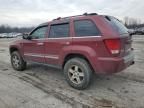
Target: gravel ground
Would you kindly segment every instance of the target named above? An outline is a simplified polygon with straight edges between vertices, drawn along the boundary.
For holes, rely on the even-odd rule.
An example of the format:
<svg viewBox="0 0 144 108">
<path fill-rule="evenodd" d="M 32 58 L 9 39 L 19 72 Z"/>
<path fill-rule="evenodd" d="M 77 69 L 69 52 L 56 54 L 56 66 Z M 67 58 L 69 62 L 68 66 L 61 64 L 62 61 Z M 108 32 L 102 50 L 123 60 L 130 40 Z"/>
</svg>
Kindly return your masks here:
<svg viewBox="0 0 144 108">
<path fill-rule="evenodd" d="M 133 41 L 133 46 L 135 50 L 135 59 L 136 63 L 124 71 L 120 73 L 114 75 L 108 76 L 101 76 L 95 75 L 91 85 L 88 89 L 80 91 L 72 88 L 66 83 L 65 79 L 61 70 L 54 69 L 49 67 L 45 65 L 35 64 L 28 64 L 28 69 L 22 72 L 15 71 L 11 68 L 9 57 L 10 59 L 8 48 L 9 43 L 17 39 L 0 39 L 0 108 L 90 108 L 144 108 L 144 36 L 133 36 L 134 43 Z"/>
</svg>

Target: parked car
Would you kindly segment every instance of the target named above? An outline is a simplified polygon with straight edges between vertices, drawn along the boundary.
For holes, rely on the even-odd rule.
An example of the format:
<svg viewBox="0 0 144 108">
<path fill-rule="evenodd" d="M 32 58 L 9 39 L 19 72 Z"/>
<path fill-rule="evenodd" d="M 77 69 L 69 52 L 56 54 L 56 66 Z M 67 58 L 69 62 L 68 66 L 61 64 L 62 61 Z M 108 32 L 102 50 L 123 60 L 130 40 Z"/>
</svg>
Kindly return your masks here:
<svg viewBox="0 0 144 108">
<path fill-rule="evenodd" d="M 133 51 L 132 46 L 132 39 L 127 30 L 125 26 L 118 20 L 114 17 L 111 16 L 99 15 L 93 13 L 91 14 L 87 14 L 62 18 L 59 18 L 49 22 L 41 24 L 30 33 L 28 35 L 24 35 L 22 40 L 18 40 L 12 43 L 9 48 L 11 57 L 11 61 L 12 67 L 16 70 L 21 71 L 26 69 L 27 62 L 32 61 L 34 62 L 47 64 L 50 66 L 57 67 L 64 70 L 63 71 L 66 79 L 69 85 L 77 89 L 85 89 L 89 85 L 93 75 L 93 73 L 100 74 L 110 74 L 119 72 L 125 69 L 134 63 Z"/>
<path fill-rule="evenodd" d="M 15 38 L 23 35 L 21 34 L 23 33 L 1 33 L 0 36 L 2 38 Z"/>
<path fill-rule="evenodd" d="M 2 33 L 1 32 L 0 37 L 3 38 L 7 37 L 7 33 Z"/>
<path fill-rule="evenodd" d="M 128 29 L 129 34 L 131 35 L 135 35 L 136 33 L 137 32 L 133 29 Z"/>
<path fill-rule="evenodd" d="M 135 30 L 135 34 L 140 35 L 144 35 L 144 28 L 138 28 Z"/>
<path fill-rule="evenodd" d="M 139 32 L 139 34 L 144 35 L 144 30 L 142 28 Z"/>
<path fill-rule="evenodd" d="M 0 38 L 3 38 L 3 34 L 0 34 Z"/>
</svg>

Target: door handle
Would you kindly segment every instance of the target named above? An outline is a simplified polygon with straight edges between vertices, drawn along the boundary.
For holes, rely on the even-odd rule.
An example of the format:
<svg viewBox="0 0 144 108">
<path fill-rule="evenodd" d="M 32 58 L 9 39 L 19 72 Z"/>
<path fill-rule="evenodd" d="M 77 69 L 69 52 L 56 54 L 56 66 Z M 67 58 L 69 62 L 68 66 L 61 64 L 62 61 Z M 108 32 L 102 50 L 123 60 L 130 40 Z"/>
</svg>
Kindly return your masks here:
<svg viewBox="0 0 144 108">
<path fill-rule="evenodd" d="M 64 42 L 63 45 L 70 45 L 70 42 Z"/>
<path fill-rule="evenodd" d="M 40 45 L 44 45 L 44 43 L 37 43 L 37 45 L 42 46 Z"/>
</svg>

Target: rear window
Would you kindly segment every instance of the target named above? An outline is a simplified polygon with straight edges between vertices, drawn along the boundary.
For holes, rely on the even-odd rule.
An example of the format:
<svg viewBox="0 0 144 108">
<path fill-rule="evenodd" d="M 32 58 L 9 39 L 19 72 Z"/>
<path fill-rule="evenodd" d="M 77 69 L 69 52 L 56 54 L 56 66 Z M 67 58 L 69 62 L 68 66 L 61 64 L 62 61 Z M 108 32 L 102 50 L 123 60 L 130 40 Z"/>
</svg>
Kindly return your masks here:
<svg viewBox="0 0 144 108">
<path fill-rule="evenodd" d="M 105 17 L 107 21 L 111 26 L 114 30 L 115 30 L 120 34 L 124 34 L 128 33 L 128 29 L 117 19 L 113 17 L 107 16 Z"/>
<path fill-rule="evenodd" d="M 100 33 L 98 29 L 94 23 L 90 20 L 80 20 L 78 21 L 74 21 L 75 33 L 77 37 L 88 36 L 96 36 L 100 35 Z"/>
</svg>

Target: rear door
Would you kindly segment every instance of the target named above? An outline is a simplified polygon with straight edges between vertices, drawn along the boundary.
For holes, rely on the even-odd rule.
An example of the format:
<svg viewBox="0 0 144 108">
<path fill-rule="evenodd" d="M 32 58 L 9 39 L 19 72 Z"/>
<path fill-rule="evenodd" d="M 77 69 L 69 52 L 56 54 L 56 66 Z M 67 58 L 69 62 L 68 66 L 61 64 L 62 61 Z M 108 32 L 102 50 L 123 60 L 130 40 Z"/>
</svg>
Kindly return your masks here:
<svg viewBox="0 0 144 108">
<path fill-rule="evenodd" d="M 61 55 L 62 57 L 64 50 L 68 47 L 66 46 L 70 46 L 71 45 L 71 41 L 72 39 L 70 37 L 70 23 L 68 22 L 62 22 L 64 23 L 59 23 L 51 24 L 49 28 L 49 35 L 47 40 L 46 38 L 45 45 L 45 52 L 46 56 L 45 57 L 47 64 L 54 65 L 58 65 L 60 61 L 59 60 L 61 59 Z"/>
<path fill-rule="evenodd" d="M 77 19 L 79 20 L 74 20 L 73 22 L 74 26 L 74 30 L 73 45 L 77 47 L 73 47 L 75 48 L 73 49 L 72 50 L 78 53 L 82 53 L 80 51 L 84 48 L 86 49 L 84 50 L 91 51 L 91 49 L 96 52 L 96 51 L 100 49 L 97 49 L 101 47 L 100 46 L 102 43 L 101 39 L 101 35 L 100 31 L 97 26 L 94 22 L 94 20 L 90 19 Z M 98 52 L 101 54 L 99 50 Z"/>
<path fill-rule="evenodd" d="M 25 40 L 24 41 L 23 45 L 24 47 L 23 46 L 24 51 L 24 56 L 26 60 L 31 61 L 43 63 L 45 62 L 44 53 L 45 53 L 44 50 L 44 44 L 45 36 L 47 35 L 45 35 L 48 28 L 47 26 L 41 26 L 43 27 L 39 27 L 35 29 L 31 34 L 30 32 L 30 35 L 32 39 L 28 40 L 29 39 Z"/>
</svg>

